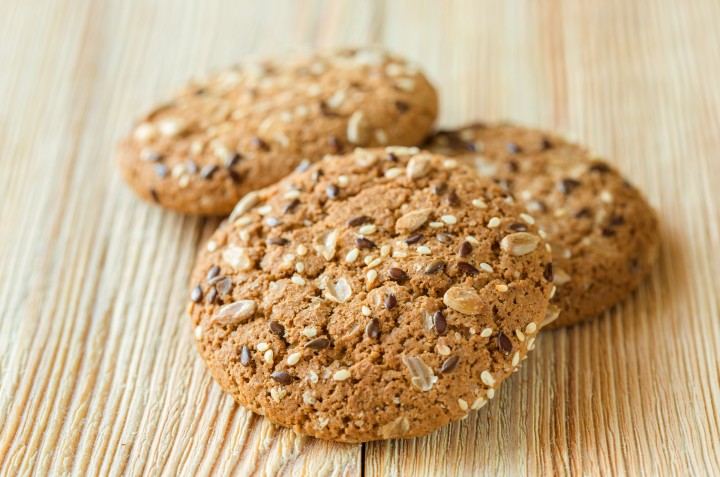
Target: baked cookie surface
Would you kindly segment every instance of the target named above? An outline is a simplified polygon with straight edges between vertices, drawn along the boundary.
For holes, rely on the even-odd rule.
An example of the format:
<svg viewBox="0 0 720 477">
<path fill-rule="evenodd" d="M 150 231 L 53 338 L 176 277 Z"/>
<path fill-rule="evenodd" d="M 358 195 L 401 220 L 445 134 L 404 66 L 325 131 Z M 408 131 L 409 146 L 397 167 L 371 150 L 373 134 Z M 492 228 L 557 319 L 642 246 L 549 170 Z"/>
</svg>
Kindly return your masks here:
<svg viewBox="0 0 720 477">
<path fill-rule="evenodd" d="M 198 349 L 215 380 L 243 406 L 295 431 L 330 440 L 353 442 L 422 435 L 467 415 L 493 397 L 500 382 L 510 375 L 534 345 L 535 336 L 545 320 L 550 293 L 550 253 L 534 226 L 501 188 L 458 161 L 410 148 L 358 149 L 346 156 L 332 156 L 267 188 L 246 195 L 201 251 L 192 276 L 190 313 Z"/>
<path fill-rule="evenodd" d="M 317 161 L 325 155 L 352 151 L 355 146 L 418 145 L 429 132 L 437 114 L 437 99 L 435 91 L 420 71 L 400 58 L 376 49 L 364 49 L 320 53 L 305 57 L 244 63 L 218 72 L 206 79 L 190 83 L 167 102 L 158 106 L 138 121 L 127 138 L 121 141 L 118 159 L 123 176 L 141 198 L 180 212 L 203 215 L 227 215 L 242 195 L 277 181 L 305 161 Z"/>
<path fill-rule="evenodd" d="M 582 147 L 543 131 L 505 124 L 489 126 L 479 124 L 453 131 L 438 132 L 426 146 L 435 152 L 460 157 L 494 180 L 513 195 L 535 219 L 552 247 L 555 291 L 551 304 L 559 307 L 560 315 L 548 328 L 571 325 L 600 314 L 627 296 L 650 272 L 659 250 L 658 224 L 655 213 L 637 189 L 624 179 L 616 169 L 594 157 Z"/>
</svg>

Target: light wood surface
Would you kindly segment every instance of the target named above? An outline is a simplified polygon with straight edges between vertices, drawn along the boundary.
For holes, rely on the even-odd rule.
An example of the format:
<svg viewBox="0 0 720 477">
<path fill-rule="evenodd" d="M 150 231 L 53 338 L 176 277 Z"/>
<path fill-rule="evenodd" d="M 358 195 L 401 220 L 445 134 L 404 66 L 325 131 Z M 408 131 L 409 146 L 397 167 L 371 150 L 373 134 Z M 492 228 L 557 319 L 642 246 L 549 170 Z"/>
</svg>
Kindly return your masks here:
<svg viewBox="0 0 720 477">
<path fill-rule="evenodd" d="M 0 474 L 108 475 L 274 475 L 621 475 L 720 475 L 720 54 L 720 2 L 660 0 L 317 1 L 59 0 L 0 0 L 0 403 Z M 589 324 L 540 335 L 536 352 L 484 410 L 425 438 L 358 445 L 331 444 L 281 430 L 237 406 L 213 383 L 193 348 L 184 309 L 193 254 L 218 221 L 183 217 L 139 202 L 124 185 L 113 162 L 114 146 L 138 112 L 192 75 L 256 54 L 272 54 L 294 49 L 378 42 L 421 63 L 442 93 L 442 127 L 479 119 L 505 119 L 568 132 L 617 164 L 647 195 L 662 219 L 661 261 L 646 284 L 623 305 Z"/>
</svg>

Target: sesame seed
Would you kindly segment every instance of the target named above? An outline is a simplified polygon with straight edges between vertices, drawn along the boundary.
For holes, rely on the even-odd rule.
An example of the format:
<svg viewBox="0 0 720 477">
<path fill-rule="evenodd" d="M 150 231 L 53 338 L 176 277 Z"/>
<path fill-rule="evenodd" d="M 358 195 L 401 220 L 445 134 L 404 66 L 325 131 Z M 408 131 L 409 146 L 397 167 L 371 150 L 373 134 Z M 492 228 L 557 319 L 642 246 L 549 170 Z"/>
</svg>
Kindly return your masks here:
<svg viewBox="0 0 720 477">
<path fill-rule="evenodd" d="M 349 378 L 351 375 L 350 371 L 346 369 L 342 369 L 337 371 L 333 374 L 333 379 L 337 381 L 343 381 Z"/>
<path fill-rule="evenodd" d="M 452 159 L 445 159 L 442 164 L 445 169 L 454 169 L 456 168 L 458 164 L 456 160 Z"/>
<path fill-rule="evenodd" d="M 526 223 L 531 224 L 531 225 L 535 223 L 535 221 L 533 217 L 528 214 L 524 213 L 520 213 L 520 218 L 526 222 Z"/>
<path fill-rule="evenodd" d="M 430 255 L 432 252 L 430 248 L 426 246 L 420 246 L 418 247 L 417 248 L 417 253 L 421 254 L 422 255 Z"/>
<path fill-rule="evenodd" d="M 438 344 L 437 346 L 437 350 L 439 354 L 445 356 L 449 356 L 451 352 L 451 349 L 446 345 L 442 344 Z"/>
<path fill-rule="evenodd" d="M 488 399 L 493 399 L 493 398 L 495 394 L 495 390 L 492 388 L 491 388 L 487 390 L 486 394 Z"/>
<path fill-rule="evenodd" d="M 213 241 L 208 241 L 207 245 L 206 246 L 207 251 L 212 252 L 216 251 L 218 247 L 217 243 Z"/>
<path fill-rule="evenodd" d="M 441 228 L 445 225 L 444 224 L 443 222 L 434 221 L 427 224 L 432 228 Z"/>
<path fill-rule="evenodd" d="M 415 88 L 415 79 L 402 77 L 395 80 L 395 86 L 400 89 L 407 92 L 412 92 Z"/>
<path fill-rule="evenodd" d="M 519 364 L 520 356 L 520 352 L 518 351 L 514 353 L 511 364 L 514 368 L 515 367 Z"/>
<path fill-rule="evenodd" d="M 349 178 L 345 175 L 340 175 L 338 178 L 338 184 L 342 187 L 344 187 L 348 185 L 349 183 Z"/>
<path fill-rule="evenodd" d="M 265 205 L 257 208 L 257 212 L 261 215 L 266 215 L 272 212 L 272 206 L 270 205 Z"/>
<path fill-rule="evenodd" d="M 476 410 L 477 410 L 483 407 L 487 402 L 484 398 L 480 397 L 479 397 L 471 404 L 471 409 Z"/>
<path fill-rule="evenodd" d="M 242 241 L 243 240 L 244 242 L 248 242 L 250 238 L 250 234 L 248 230 L 242 230 L 239 235 Z"/>
<path fill-rule="evenodd" d="M 516 335 L 521 342 L 525 341 L 525 336 L 523 332 L 521 330 L 517 329 L 515 331 Z"/>
<path fill-rule="evenodd" d="M 373 270 L 375 269 L 368 271 L 367 276 L 367 278 L 368 282 L 372 283 L 373 282 L 377 279 L 378 275 L 378 274 L 377 270 Z"/>
<path fill-rule="evenodd" d="M 557 288 L 554 284 L 553 286 L 550 293 L 550 299 L 554 298 Z"/>
<path fill-rule="evenodd" d="M 274 353 L 272 349 L 268 349 L 264 354 L 264 359 L 267 363 L 272 364 L 274 361 Z"/>
<path fill-rule="evenodd" d="M 368 306 L 364 305 L 363 305 L 361 309 L 362 314 L 365 316 L 370 316 L 371 314 L 371 310 Z"/>
<path fill-rule="evenodd" d="M 407 253 L 402 251 L 394 251 L 392 255 L 393 258 L 407 258 Z"/>
<path fill-rule="evenodd" d="M 283 197 L 286 199 L 296 199 L 300 197 L 301 193 L 299 190 L 295 189 L 291 189 L 285 193 Z"/>
<path fill-rule="evenodd" d="M 301 353 L 300 352 L 297 352 L 290 354 L 287 359 L 287 364 L 291 366 L 295 365 L 299 362 L 301 357 Z"/>
<path fill-rule="evenodd" d="M 264 342 L 262 342 L 257 345 L 257 349 L 259 352 L 263 352 L 269 349 L 269 344 Z"/>
<path fill-rule="evenodd" d="M 346 261 L 351 263 L 355 261 L 358 258 L 359 254 L 359 249 L 355 248 L 353 248 L 347 253 L 346 258 L 345 256 Z"/>
<path fill-rule="evenodd" d="M 369 224 L 363 226 L 359 228 L 358 232 L 363 235 L 370 235 L 376 232 L 377 232 L 377 227 L 373 224 Z"/>
<path fill-rule="evenodd" d="M 535 342 L 535 338 L 534 337 L 530 337 L 527 342 L 527 349 L 530 350 L 534 349 Z"/>
<path fill-rule="evenodd" d="M 363 262 L 367 265 L 368 265 L 374 260 L 374 256 L 371 254 L 364 257 Z"/>
<path fill-rule="evenodd" d="M 481 378 L 482 382 L 488 386 L 494 386 L 495 382 L 495 380 L 491 373 L 486 370 L 481 373 Z"/>
<path fill-rule="evenodd" d="M 305 279 L 300 276 L 296 274 L 291 277 L 291 281 L 295 284 L 302 286 L 306 284 L 306 283 Z"/>
<path fill-rule="evenodd" d="M 492 217 L 487 224 L 487 227 L 490 228 L 494 228 L 498 227 L 501 223 L 500 219 L 497 217 Z"/>
<path fill-rule="evenodd" d="M 600 195 L 600 198 L 603 202 L 608 203 L 612 203 L 613 201 L 613 196 L 610 192 L 606 191 L 602 191 Z"/>
<path fill-rule="evenodd" d="M 382 260 L 381 258 L 377 258 L 368 263 L 367 266 L 369 268 L 374 268 L 381 264 Z"/>
<path fill-rule="evenodd" d="M 480 336 L 484 338 L 490 337 L 492 334 L 493 330 L 490 328 L 486 328 L 481 332 Z"/>
<path fill-rule="evenodd" d="M 381 247 L 381 249 L 380 253 L 382 257 L 386 257 L 390 254 L 392 250 L 391 246 L 387 245 L 385 245 Z"/>
<path fill-rule="evenodd" d="M 243 227 L 242 226 L 248 225 L 252 222 L 252 218 L 248 216 L 242 216 L 244 217 L 240 217 L 235 223 L 235 225 Z"/>
<path fill-rule="evenodd" d="M 311 383 L 317 383 L 319 378 L 316 372 L 311 370 L 309 371 L 308 372 L 308 378 Z"/>
<path fill-rule="evenodd" d="M 194 330 L 194 335 L 197 340 L 198 340 L 202 339 L 203 335 L 203 330 L 201 325 L 197 325 Z"/>
<path fill-rule="evenodd" d="M 488 264 L 484 262 L 481 262 L 479 266 L 481 270 L 482 270 L 488 273 L 493 273 L 494 271 L 494 269 Z"/>
<path fill-rule="evenodd" d="M 487 208 L 487 205 L 483 200 L 479 199 L 475 199 L 471 201 L 472 205 L 478 208 L 484 209 Z"/>
<path fill-rule="evenodd" d="M 458 404 L 462 411 L 467 411 L 469 407 L 468 403 L 464 400 L 462 399 L 458 399 Z"/>
<path fill-rule="evenodd" d="M 305 328 L 302 332 L 307 338 L 311 338 L 317 335 L 317 332 L 315 327 L 307 327 L 309 328 Z"/>
<path fill-rule="evenodd" d="M 498 292 L 504 293 L 508 291 L 508 286 L 505 284 L 499 284 L 495 287 Z"/>
<path fill-rule="evenodd" d="M 466 236 L 466 241 L 473 245 L 479 245 L 480 243 L 478 239 L 473 236 L 468 236 L 467 238 Z"/>
<path fill-rule="evenodd" d="M 135 129 L 134 134 L 135 139 L 143 143 L 149 142 L 156 137 L 156 128 L 152 124 L 148 123 L 143 123 L 138 125 Z"/>
<path fill-rule="evenodd" d="M 453 225 L 457 223 L 457 218 L 453 215 L 443 215 L 442 217 L 441 215 L 441 220 L 445 223 L 449 225 Z"/>
<path fill-rule="evenodd" d="M 388 143 L 389 140 L 388 135 L 384 130 L 380 129 L 376 129 L 374 132 L 375 138 L 377 142 L 383 145 Z"/>
<path fill-rule="evenodd" d="M 398 167 L 388 169 L 385 173 L 384 176 L 389 179 L 395 179 L 403 175 L 404 171 L 403 169 Z"/>
<path fill-rule="evenodd" d="M 525 331 L 525 333 L 528 334 L 533 334 L 537 330 L 537 326 L 535 322 L 531 322 L 526 326 Z"/>
</svg>

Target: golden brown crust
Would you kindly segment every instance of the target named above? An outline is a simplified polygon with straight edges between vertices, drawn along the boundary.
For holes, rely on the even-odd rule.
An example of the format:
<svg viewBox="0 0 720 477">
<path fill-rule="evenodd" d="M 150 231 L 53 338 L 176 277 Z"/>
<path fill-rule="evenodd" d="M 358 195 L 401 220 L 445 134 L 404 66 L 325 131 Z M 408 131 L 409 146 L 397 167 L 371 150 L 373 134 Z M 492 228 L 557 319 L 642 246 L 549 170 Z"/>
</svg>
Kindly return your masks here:
<svg viewBox="0 0 720 477">
<path fill-rule="evenodd" d="M 638 286 L 650 272 L 658 254 L 659 244 L 658 224 L 655 213 L 640 193 L 611 166 L 589 154 L 584 148 L 546 132 L 506 124 L 493 126 L 473 125 L 454 131 L 440 132 L 431 139 L 428 146 L 433 151 L 461 157 L 511 192 L 535 219 L 553 248 L 554 278 L 557 290 L 551 302 L 560 308 L 560 315 L 549 327 L 567 326 L 595 316 L 610 308 Z"/>
<path fill-rule="evenodd" d="M 198 348 L 216 381 L 244 406 L 296 431 L 327 439 L 352 442 L 423 435 L 482 406 L 525 357 L 545 316 L 551 285 L 544 277 L 551 256 L 532 223 L 520 234 L 512 225 L 523 221 L 519 210 L 501 188 L 454 160 L 409 148 L 357 149 L 354 154 L 330 157 L 242 200 L 229 220 L 223 223 L 200 253 L 192 278 L 190 313 Z"/>
<path fill-rule="evenodd" d="M 305 160 L 313 162 L 328 154 L 350 151 L 356 146 L 415 145 L 423 141 L 437 116 L 437 98 L 434 90 L 422 73 L 402 59 L 377 50 L 344 50 L 283 61 L 268 60 L 257 63 L 246 63 L 216 73 L 208 79 L 190 84 L 175 95 L 171 101 L 161 105 L 142 118 L 120 145 L 119 161 L 123 176 L 141 198 L 180 212 L 203 215 L 227 215 L 240 198 L 248 192 L 271 184 L 288 174 Z"/>
</svg>

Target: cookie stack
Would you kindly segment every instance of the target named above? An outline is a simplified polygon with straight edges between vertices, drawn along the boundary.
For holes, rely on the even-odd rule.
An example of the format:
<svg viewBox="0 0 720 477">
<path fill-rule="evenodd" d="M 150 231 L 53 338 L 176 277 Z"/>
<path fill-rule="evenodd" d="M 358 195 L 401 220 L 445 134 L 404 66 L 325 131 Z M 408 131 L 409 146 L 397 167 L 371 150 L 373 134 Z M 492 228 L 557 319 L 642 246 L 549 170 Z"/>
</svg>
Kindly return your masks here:
<svg viewBox="0 0 720 477">
<path fill-rule="evenodd" d="M 550 133 L 509 125 L 472 125 L 456 131 L 431 132 L 438 109 L 436 92 L 418 68 L 378 49 L 344 50 L 297 59 L 242 64 L 192 84 L 141 119 L 121 145 L 119 159 L 123 175 L 140 197 L 182 213 L 228 216 L 200 252 L 192 277 L 189 309 L 197 347 L 216 381 L 243 406 L 295 431 L 330 440 L 352 442 L 424 435 L 483 406 L 533 349 L 540 330 L 574 324 L 597 315 L 624 298 L 648 275 L 658 252 L 657 217 L 640 193 L 611 166 L 589 154 L 585 149 Z"/>
</svg>

